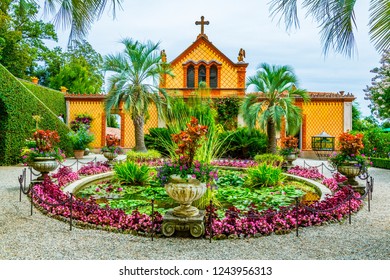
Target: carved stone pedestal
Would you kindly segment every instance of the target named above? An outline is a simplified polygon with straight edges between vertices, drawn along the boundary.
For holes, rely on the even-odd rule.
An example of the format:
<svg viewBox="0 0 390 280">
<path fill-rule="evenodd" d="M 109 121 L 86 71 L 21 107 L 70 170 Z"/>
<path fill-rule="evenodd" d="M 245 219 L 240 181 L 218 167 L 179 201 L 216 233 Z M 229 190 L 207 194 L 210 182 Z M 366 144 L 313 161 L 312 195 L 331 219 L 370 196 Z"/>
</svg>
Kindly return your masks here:
<svg viewBox="0 0 390 280">
<path fill-rule="evenodd" d="M 173 209 L 166 212 L 163 218 L 162 231 L 163 234 L 168 237 L 172 236 L 176 231 L 189 231 L 192 236 L 196 238 L 201 237 L 204 233 L 204 211 L 199 209 L 199 214 L 195 216 L 191 217 L 180 217 L 173 215 Z"/>
</svg>

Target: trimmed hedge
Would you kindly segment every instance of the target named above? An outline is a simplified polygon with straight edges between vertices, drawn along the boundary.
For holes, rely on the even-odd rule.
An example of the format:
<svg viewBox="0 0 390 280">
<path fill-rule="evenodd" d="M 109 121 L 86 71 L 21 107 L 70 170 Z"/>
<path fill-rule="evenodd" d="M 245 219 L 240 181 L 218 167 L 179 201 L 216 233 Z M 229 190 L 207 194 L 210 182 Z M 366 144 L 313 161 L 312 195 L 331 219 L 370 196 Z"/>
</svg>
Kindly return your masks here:
<svg viewBox="0 0 390 280">
<path fill-rule="evenodd" d="M 70 129 L 61 121 L 57 118 L 59 113 L 66 113 L 62 104 L 54 113 L 44 102 L 47 102 L 51 107 L 61 103 L 57 94 L 52 94 L 42 97 L 46 91 L 42 91 L 38 94 L 34 95 L 27 87 L 10 73 L 5 67 L 0 64 L 0 165 L 12 165 L 20 162 L 20 151 L 24 144 L 25 139 L 30 138 L 35 128 L 35 122 L 32 118 L 32 115 L 41 115 L 43 119 L 40 124 L 40 129 L 46 129 L 57 130 L 60 137 L 61 137 L 60 148 L 64 150 L 66 154 L 72 153 L 72 148 L 66 136 Z M 40 98 L 45 99 L 43 103 Z M 52 100 L 52 103 L 46 100 Z M 58 101 L 53 101 L 58 98 Z"/>
<path fill-rule="evenodd" d="M 55 90 L 38 85 L 32 83 L 24 80 L 20 80 L 24 86 L 25 86 L 38 98 L 58 116 L 58 115 L 62 114 L 64 115 L 64 119 L 66 119 L 66 106 L 65 97 L 63 93 Z"/>
<path fill-rule="evenodd" d="M 371 160 L 373 164 L 372 166 L 375 167 L 387 169 L 390 169 L 390 159 L 388 158 L 371 158 Z"/>
</svg>

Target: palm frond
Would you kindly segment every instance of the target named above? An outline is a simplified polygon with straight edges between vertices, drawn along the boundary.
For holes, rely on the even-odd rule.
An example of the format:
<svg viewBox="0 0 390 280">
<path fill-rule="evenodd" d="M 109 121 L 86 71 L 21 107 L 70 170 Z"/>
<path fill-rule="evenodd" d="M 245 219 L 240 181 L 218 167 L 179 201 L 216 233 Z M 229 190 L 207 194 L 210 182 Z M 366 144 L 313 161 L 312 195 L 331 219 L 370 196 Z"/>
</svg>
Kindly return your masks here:
<svg viewBox="0 0 390 280">
<path fill-rule="evenodd" d="M 371 1 L 370 6 L 370 18 L 369 22 L 370 30 L 370 38 L 379 52 L 381 52 L 387 49 L 390 49 L 390 2 L 387 0 L 377 0 L 375 1 Z"/>
<path fill-rule="evenodd" d="M 281 20 L 284 19 L 284 22 L 286 26 L 286 29 L 289 30 L 292 28 L 299 28 L 300 25 L 297 10 L 297 0 L 273 0 L 269 2 L 270 6 L 270 13 L 273 19 L 274 18 L 279 14 L 282 14 L 278 22 L 280 24 Z"/>
</svg>

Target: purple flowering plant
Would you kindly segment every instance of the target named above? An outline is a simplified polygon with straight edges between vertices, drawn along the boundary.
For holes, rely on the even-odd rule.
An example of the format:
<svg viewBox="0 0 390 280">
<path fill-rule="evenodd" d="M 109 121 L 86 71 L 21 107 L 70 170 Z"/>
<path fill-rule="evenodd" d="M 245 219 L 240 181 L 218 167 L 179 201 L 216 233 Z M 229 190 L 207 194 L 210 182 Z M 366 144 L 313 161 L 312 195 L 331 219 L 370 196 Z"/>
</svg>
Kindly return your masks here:
<svg viewBox="0 0 390 280">
<path fill-rule="evenodd" d="M 93 120 L 91 116 L 89 114 L 83 113 L 85 114 L 80 114 L 76 116 L 76 117 L 70 124 L 70 128 L 74 131 L 79 131 L 81 128 L 82 127 L 86 129 L 87 130 L 90 128 L 92 120 Z"/>
<path fill-rule="evenodd" d="M 178 175 L 184 179 L 191 178 L 195 178 L 200 181 L 208 183 L 208 186 L 215 185 L 215 182 L 218 178 L 218 174 L 216 169 L 212 166 L 208 164 L 200 162 L 196 160 L 190 167 L 185 164 L 181 164 L 177 162 L 168 162 L 158 169 L 157 178 L 161 185 L 165 185 L 169 180 L 171 175 Z"/>
</svg>

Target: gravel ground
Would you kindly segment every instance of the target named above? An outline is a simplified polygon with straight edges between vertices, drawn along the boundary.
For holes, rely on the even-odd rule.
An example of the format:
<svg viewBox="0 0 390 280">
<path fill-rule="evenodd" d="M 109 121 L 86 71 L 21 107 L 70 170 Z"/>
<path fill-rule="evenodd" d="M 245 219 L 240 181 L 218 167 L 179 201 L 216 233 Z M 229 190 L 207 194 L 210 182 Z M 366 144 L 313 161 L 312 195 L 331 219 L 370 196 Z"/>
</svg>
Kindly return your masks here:
<svg viewBox="0 0 390 280">
<path fill-rule="evenodd" d="M 69 232 L 69 225 L 65 223 L 46 216 L 34 209 L 34 214 L 30 217 L 30 203 L 24 195 L 19 203 L 19 190 L 17 177 L 21 174 L 23 167 L 15 166 L 11 167 L 0 167 L 0 259 L 7 260 L 171 260 L 245 260 L 249 259 L 278 260 L 390 260 L 390 211 L 388 206 L 390 201 L 390 170 L 371 168 L 370 174 L 375 180 L 373 197 L 370 213 L 367 209 L 367 200 L 363 209 L 353 216 L 351 226 L 348 221 L 341 223 L 300 229 L 298 238 L 294 233 L 284 235 L 273 235 L 264 237 L 232 240 L 209 241 L 205 239 L 179 238 L 155 238 L 153 242 L 148 238 L 126 234 L 119 234 L 103 231 L 74 228 Z M 309 160 L 309 164 L 316 165 L 322 162 Z M 296 164 L 303 165 L 303 159 L 297 159 Z"/>
</svg>

